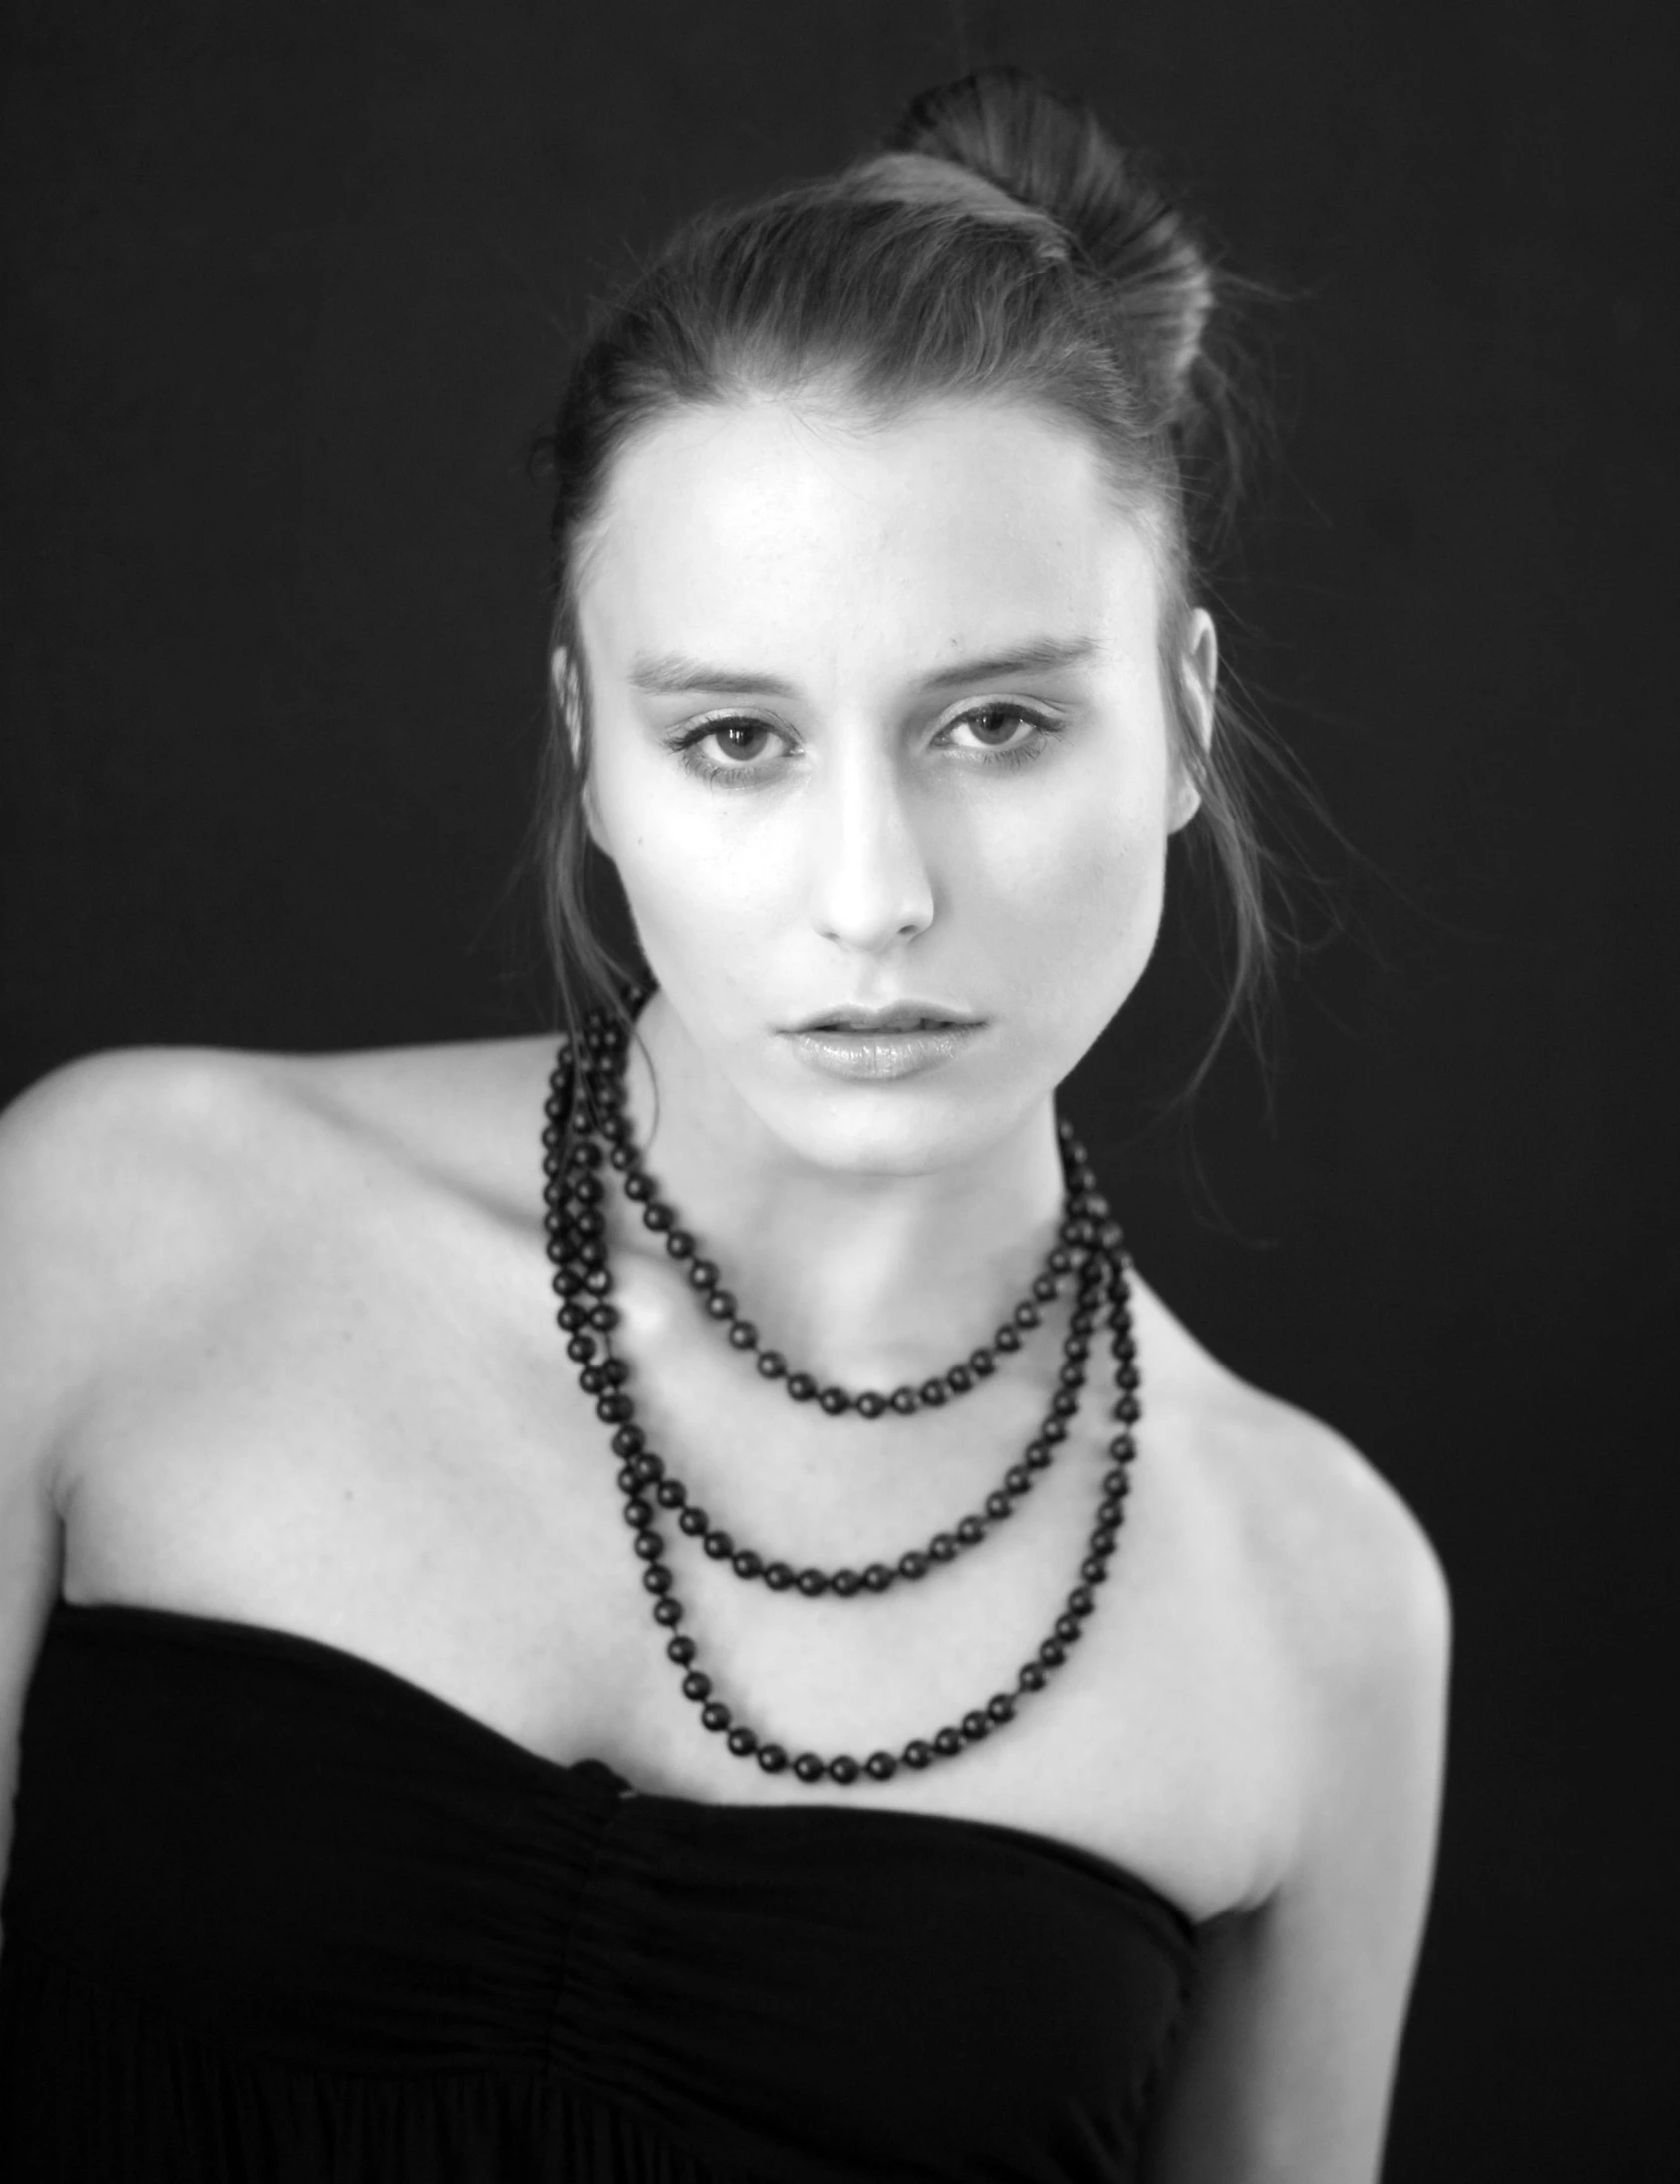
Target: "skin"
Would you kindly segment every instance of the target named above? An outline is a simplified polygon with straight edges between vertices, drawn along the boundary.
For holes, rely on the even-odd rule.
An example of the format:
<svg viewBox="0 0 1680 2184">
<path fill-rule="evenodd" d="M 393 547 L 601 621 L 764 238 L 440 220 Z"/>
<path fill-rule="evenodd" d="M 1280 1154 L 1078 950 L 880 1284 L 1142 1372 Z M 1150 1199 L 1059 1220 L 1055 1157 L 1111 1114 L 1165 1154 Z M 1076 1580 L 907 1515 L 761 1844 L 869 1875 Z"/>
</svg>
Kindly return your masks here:
<svg viewBox="0 0 1680 2184">
<path fill-rule="evenodd" d="M 618 865 L 660 986 L 631 1076 L 631 1109 L 654 1172 L 784 1349 L 848 1382 L 893 1385 L 963 1352 L 1023 1288 L 1056 1222 L 1052 1091 L 1134 987 L 1155 942 L 1168 837 L 1194 811 L 1170 740 L 1149 511 L 1120 502 L 1078 437 L 1020 407 L 925 409 L 884 425 L 767 400 L 663 420 L 625 451 L 582 574 L 580 660 L 556 660 L 562 687 L 590 692 L 593 828 Z M 550 1323 L 533 1153 L 551 1046 L 522 1040 L 310 1059 L 178 1053 L 98 1057 L 38 1087 L 0 1125 L 0 1803 L 8 1811 L 16 1719 L 51 1598 L 133 1601 L 292 1629 L 380 1662 L 535 1751 L 605 1759 L 642 1788 L 718 1802 L 786 1803 L 791 1793 L 698 1734 L 651 1634 L 597 1425 Z M 1053 1692 L 959 1764 L 847 1792 L 847 1801 L 999 1821 L 1082 1845 L 1134 1871 L 1204 1923 L 1205 1978 L 1149 2157 L 1156 2184 L 1352 2184 L 1376 2176 L 1390 2077 L 1427 1896 L 1439 1789 L 1447 1622 L 1439 1569 L 1407 1512 L 1334 1433 L 1226 1373 L 1140 1283 L 1135 1308 L 1146 1404 L 1137 1485 L 1103 1608 Z M 947 1522 L 1031 1431 L 1054 1375 L 1059 1319 L 978 1396 L 911 1420 L 822 1419 L 741 1369 L 650 1235 L 615 1200 L 609 1239 L 641 1416 L 706 1501 L 794 1560 L 861 1561 Z M 694 1558 L 684 1589 L 720 1684 L 755 1722 L 818 1725 L 830 1750 L 903 1741 L 975 1703 L 1037 1642 L 1084 1539 L 1103 1422 L 1089 1403 L 1060 1462 L 984 1554 L 871 1603 L 780 1602 Z M 792 1057 L 779 1027 L 836 1005 L 916 996 L 983 1016 L 986 1032 L 945 1069 L 885 1085 L 837 1084 Z M 735 746 L 771 756 L 751 783 L 706 781 L 671 744 L 719 714 L 747 717 Z M 1077 662 L 939 679 L 959 664 L 1052 638 L 1085 646 Z M 1216 658 L 1205 616 L 1175 671 L 1206 726 Z M 721 686 L 650 690 L 647 666 L 682 655 L 726 669 Z M 1014 768 L 985 751 L 1044 739 Z"/>
</svg>

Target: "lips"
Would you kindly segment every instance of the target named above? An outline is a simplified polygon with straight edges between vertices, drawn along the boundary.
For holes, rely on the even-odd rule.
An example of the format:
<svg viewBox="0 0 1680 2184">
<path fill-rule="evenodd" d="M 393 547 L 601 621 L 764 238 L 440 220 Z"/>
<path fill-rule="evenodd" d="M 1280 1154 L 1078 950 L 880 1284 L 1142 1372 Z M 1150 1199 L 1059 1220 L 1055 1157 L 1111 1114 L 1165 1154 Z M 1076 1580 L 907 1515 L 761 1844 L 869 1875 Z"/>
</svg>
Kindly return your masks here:
<svg viewBox="0 0 1680 2184">
<path fill-rule="evenodd" d="M 973 1027 L 979 1020 L 965 1012 L 917 1002 L 900 1002 L 884 1008 L 843 1007 L 808 1019 L 793 1028 L 800 1034 L 830 1033 L 856 1036 L 877 1036 Z"/>
</svg>

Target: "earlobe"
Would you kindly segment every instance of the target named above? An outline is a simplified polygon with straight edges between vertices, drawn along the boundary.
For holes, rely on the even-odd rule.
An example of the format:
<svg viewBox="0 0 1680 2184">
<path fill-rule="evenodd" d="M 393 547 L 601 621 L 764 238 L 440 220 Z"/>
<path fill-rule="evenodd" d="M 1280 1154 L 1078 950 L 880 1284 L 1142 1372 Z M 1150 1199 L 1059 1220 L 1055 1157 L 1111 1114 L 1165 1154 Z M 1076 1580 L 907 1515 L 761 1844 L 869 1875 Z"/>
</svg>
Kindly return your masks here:
<svg viewBox="0 0 1680 2184">
<path fill-rule="evenodd" d="M 1204 758 L 1210 753 L 1215 730 L 1218 665 L 1217 630 L 1207 610 L 1196 607 L 1189 617 L 1185 646 L 1178 665 L 1188 723 Z M 1175 764 L 1169 824 L 1174 832 L 1190 822 L 1201 806 L 1201 795 L 1192 773 L 1181 760 Z"/>
</svg>

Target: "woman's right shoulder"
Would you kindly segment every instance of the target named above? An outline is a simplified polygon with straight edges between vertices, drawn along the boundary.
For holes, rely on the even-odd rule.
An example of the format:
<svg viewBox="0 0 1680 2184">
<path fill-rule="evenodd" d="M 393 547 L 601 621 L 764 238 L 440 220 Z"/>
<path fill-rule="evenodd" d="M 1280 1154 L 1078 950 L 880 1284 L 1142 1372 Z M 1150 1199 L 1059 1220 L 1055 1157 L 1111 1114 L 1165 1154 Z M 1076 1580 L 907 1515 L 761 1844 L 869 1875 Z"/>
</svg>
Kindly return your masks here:
<svg viewBox="0 0 1680 2184">
<path fill-rule="evenodd" d="M 212 1295 L 240 1257 L 259 1248 L 266 1213 L 311 1163 L 310 1142 L 321 1134 L 304 1087 L 285 1058 L 202 1049 L 143 1049 L 99 1054 L 58 1069 L 21 1095 L 0 1118 L 0 1437 L 11 1450 L 50 1448 L 105 1365 L 153 1329 L 190 1319 L 194 1300 Z"/>
</svg>

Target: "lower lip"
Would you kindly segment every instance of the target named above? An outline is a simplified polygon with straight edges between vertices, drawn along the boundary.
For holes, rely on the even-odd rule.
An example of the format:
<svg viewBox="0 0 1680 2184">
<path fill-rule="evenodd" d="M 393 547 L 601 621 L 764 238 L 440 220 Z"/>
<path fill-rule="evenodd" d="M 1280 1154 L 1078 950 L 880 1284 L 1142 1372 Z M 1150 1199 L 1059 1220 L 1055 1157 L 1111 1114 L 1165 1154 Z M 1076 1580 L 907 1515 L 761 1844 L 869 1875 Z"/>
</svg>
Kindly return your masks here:
<svg viewBox="0 0 1680 2184">
<path fill-rule="evenodd" d="M 787 1034 L 796 1053 L 811 1069 L 844 1079 L 871 1081 L 895 1080 L 923 1073 L 952 1061 L 979 1035 L 982 1025 L 952 1025 L 905 1031 L 810 1031 Z"/>
</svg>

